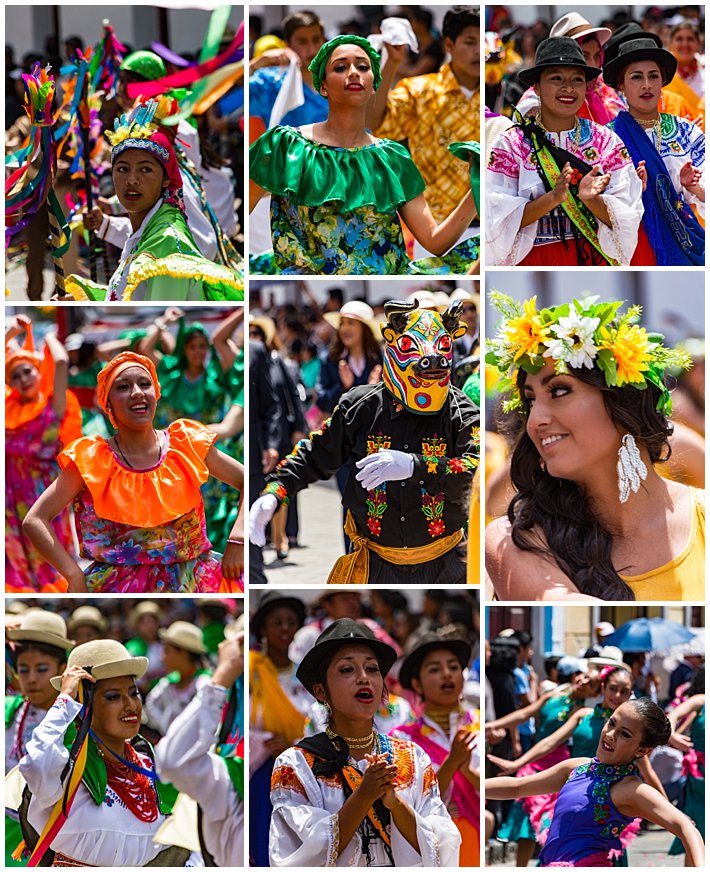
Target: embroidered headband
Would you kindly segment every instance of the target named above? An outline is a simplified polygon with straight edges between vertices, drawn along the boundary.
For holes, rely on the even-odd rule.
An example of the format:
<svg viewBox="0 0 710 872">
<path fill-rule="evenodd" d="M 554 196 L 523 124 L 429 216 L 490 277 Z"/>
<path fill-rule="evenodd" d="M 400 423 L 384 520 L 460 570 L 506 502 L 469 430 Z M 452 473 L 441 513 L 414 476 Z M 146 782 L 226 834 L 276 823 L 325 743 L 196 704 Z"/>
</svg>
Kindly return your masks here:
<svg viewBox="0 0 710 872">
<path fill-rule="evenodd" d="M 555 372 L 561 374 L 576 369 L 597 367 L 603 374 L 608 387 L 622 387 L 629 384 L 641 390 L 653 383 L 662 393 L 655 408 L 668 417 L 672 408 L 670 392 L 664 383 L 664 373 L 669 368 L 684 370 L 692 365 L 689 355 L 683 351 L 666 347 L 661 334 L 648 332 L 636 323 L 641 316 L 641 306 L 632 306 L 622 316 L 618 312 L 623 302 L 599 302 L 596 295 L 567 304 L 537 310 L 535 297 L 520 304 L 508 296 L 494 291 L 490 295 L 491 304 L 503 315 L 496 337 L 488 342 L 487 364 L 497 369 L 502 376 L 498 389 L 511 396 L 503 405 L 507 412 L 523 405 L 516 381 L 519 369 L 534 375 L 549 361 L 554 362 Z"/>
<path fill-rule="evenodd" d="M 343 34 L 325 43 L 320 49 L 308 67 L 313 76 L 314 90 L 319 93 L 324 80 L 326 63 L 337 46 L 345 44 L 353 44 L 363 49 L 370 58 L 374 79 L 374 87 L 376 91 L 381 81 L 380 56 L 367 39 L 353 35 Z"/>
</svg>

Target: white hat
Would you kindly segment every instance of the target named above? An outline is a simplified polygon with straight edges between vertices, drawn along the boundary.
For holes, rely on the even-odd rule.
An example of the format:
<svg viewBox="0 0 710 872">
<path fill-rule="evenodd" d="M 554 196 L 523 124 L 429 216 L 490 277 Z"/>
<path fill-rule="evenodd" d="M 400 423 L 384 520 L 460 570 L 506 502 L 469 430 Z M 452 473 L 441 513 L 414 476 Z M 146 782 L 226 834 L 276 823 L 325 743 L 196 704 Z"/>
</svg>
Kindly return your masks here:
<svg viewBox="0 0 710 872">
<path fill-rule="evenodd" d="M 201 631 L 195 626 L 185 621 L 175 621 L 166 629 L 159 629 L 158 634 L 162 641 L 180 649 L 196 654 L 206 654 L 207 650 L 204 644 Z"/>
<path fill-rule="evenodd" d="M 550 38 L 555 37 L 566 37 L 578 40 L 593 35 L 597 37 L 600 45 L 604 45 L 612 35 L 611 29 L 604 27 L 595 27 L 577 12 L 571 12 L 558 19 L 553 25 L 549 33 Z"/>
<path fill-rule="evenodd" d="M 38 642 L 68 651 L 73 648 L 75 643 L 68 639 L 65 621 L 60 615 L 38 608 L 29 608 L 22 616 L 19 628 L 7 630 L 7 635 L 10 640 L 18 642 Z"/>
<path fill-rule="evenodd" d="M 432 309 L 437 310 L 438 306 L 438 303 L 436 298 L 432 292 L 427 290 L 420 290 L 412 293 L 406 298 L 406 302 L 411 303 L 417 301 L 419 309 Z"/>
<path fill-rule="evenodd" d="M 104 633 L 108 627 L 108 622 L 97 607 L 87 605 L 83 605 L 74 610 L 69 619 L 68 624 L 69 632 L 73 633 L 76 628 L 80 626 L 91 626 Z"/>
<path fill-rule="evenodd" d="M 337 330 L 340 326 L 341 320 L 343 317 L 359 321 L 366 325 L 370 330 L 377 341 L 381 340 L 381 335 L 379 327 L 375 319 L 373 309 L 366 303 L 362 301 L 349 301 L 342 306 L 339 312 L 328 312 L 323 315 L 324 319 Z"/>
<path fill-rule="evenodd" d="M 610 635 L 616 631 L 614 625 L 609 622 L 602 621 L 596 624 L 594 628 L 597 633 L 602 637 Z"/>
<path fill-rule="evenodd" d="M 138 678 L 144 674 L 148 667 L 148 657 L 132 657 L 127 649 L 118 641 L 106 639 L 101 639 L 88 642 L 77 646 L 68 657 L 67 669 L 73 666 L 79 666 L 85 669 L 91 666 L 91 674 L 97 681 L 105 679 L 127 676 Z M 61 684 L 62 676 L 55 676 L 49 680 L 53 688 L 57 691 L 61 690 Z"/>
</svg>

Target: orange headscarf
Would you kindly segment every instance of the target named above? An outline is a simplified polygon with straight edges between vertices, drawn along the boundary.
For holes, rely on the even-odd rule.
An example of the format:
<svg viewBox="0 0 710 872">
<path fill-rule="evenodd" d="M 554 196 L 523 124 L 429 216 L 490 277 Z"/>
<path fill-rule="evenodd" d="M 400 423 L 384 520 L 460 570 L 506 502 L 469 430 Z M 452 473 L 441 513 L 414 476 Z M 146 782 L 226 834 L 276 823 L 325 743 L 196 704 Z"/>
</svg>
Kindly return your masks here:
<svg viewBox="0 0 710 872">
<path fill-rule="evenodd" d="M 6 345 L 5 370 L 5 380 L 7 385 L 9 385 L 12 371 L 19 363 L 26 362 L 31 364 L 39 369 L 42 361 L 42 355 L 35 351 L 33 334 L 31 325 L 28 325 L 25 330 L 25 339 L 22 348 L 12 348 Z"/>
<path fill-rule="evenodd" d="M 113 426 L 118 427 L 108 406 L 108 397 L 111 387 L 118 376 L 127 369 L 134 366 L 139 366 L 145 369 L 149 375 L 156 391 L 156 399 L 160 398 L 161 390 L 155 366 L 149 358 L 131 351 L 124 351 L 112 359 L 99 373 L 97 379 L 97 402 L 100 408 L 107 414 Z"/>
</svg>

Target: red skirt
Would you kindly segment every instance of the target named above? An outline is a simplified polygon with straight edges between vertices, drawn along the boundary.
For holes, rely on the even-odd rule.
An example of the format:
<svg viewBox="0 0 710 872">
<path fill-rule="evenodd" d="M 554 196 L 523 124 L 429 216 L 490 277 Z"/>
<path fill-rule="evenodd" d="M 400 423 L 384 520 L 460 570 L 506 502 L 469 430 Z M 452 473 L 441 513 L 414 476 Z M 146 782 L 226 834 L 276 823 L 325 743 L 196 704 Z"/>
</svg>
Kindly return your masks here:
<svg viewBox="0 0 710 872">
<path fill-rule="evenodd" d="M 648 236 L 642 223 L 638 232 L 638 242 L 631 261 L 630 265 L 635 266 L 647 266 L 656 265 L 656 257 Z"/>
<path fill-rule="evenodd" d="M 581 266 L 593 264 L 601 259 L 599 255 L 586 240 L 581 240 L 580 245 L 588 256 L 581 264 L 579 260 L 576 246 L 573 239 L 569 239 L 566 244 L 560 241 L 534 246 L 527 256 L 517 265 L 522 266 Z M 607 265 L 605 260 L 598 265 Z"/>
</svg>

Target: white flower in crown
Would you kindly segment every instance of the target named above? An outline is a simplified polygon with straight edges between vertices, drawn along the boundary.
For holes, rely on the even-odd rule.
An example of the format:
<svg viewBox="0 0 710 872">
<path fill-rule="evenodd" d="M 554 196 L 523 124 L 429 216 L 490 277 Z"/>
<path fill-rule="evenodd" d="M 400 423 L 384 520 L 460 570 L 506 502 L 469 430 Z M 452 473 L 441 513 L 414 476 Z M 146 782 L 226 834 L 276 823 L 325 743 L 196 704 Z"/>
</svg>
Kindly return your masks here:
<svg viewBox="0 0 710 872">
<path fill-rule="evenodd" d="M 557 338 L 545 342 L 547 350 L 542 355 L 562 362 L 573 368 L 592 368 L 598 350 L 594 340 L 594 332 L 600 324 L 600 318 L 583 316 L 573 310 L 569 316 L 561 316 L 557 324 L 551 324 L 550 328 Z"/>
</svg>

